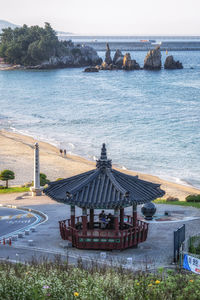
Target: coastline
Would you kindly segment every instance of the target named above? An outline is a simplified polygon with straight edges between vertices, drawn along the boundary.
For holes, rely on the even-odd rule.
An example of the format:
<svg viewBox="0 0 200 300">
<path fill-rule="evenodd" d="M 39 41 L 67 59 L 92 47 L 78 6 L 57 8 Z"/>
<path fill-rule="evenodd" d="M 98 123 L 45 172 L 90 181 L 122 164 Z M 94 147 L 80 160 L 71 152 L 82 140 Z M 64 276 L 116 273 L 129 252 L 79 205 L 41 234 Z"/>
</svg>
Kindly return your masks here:
<svg viewBox="0 0 200 300">
<path fill-rule="evenodd" d="M 16 70 L 24 69 L 19 65 L 13 64 L 1 63 L 0 64 L 0 71 Z"/>
<path fill-rule="evenodd" d="M 46 142 L 38 141 L 32 137 L 4 130 L 0 130 L 0 155 L 1 159 L 0 164 L 0 171 L 4 169 L 12 169 L 15 173 L 15 180 L 10 182 L 11 185 L 22 185 L 33 180 L 33 149 L 35 141 L 39 142 L 40 152 L 40 172 L 45 173 L 48 179 L 52 181 L 58 178 L 66 178 L 95 168 L 95 163 L 79 156 L 67 154 L 66 158 L 61 156 L 58 148 Z M 114 168 L 132 176 L 138 175 L 140 179 L 151 181 L 162 185 L 160 187 L 166 191 L 165 199 L 169 196 L 177 197 L 181 200 L 185 200 L 185 197 L 190 194 L 200 194 L 200 189 L 189 186 L 179 184 L 165 180 L 153 175 L 145 174 L 130 170 L 124 170 L 118 167 L 114 166 Z M 97 156 L 98 152 L 93 154 Z M 4 182 L 0 182 L 1 185 Z"/>
</svg>

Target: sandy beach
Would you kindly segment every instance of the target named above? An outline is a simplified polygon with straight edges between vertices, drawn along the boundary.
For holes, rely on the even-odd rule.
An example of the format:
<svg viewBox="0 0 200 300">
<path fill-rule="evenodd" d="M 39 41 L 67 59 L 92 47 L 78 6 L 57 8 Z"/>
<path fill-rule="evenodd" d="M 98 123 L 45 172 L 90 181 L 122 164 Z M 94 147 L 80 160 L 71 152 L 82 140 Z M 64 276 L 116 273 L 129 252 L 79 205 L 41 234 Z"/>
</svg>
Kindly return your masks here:
<svg viewBox="0 0 200 300">
<path fill-rule="evenodd" d="M 1 63 L 0 61 L 0 71 L 14 70 L 21 69 L 21 66 L 19 65 L 14 65 L 5 63 Z"/>
<path fill-rule="evenodd" d="M 36 141 L 34 138 L 16 133 L 0 130 L 0 171 L 6 169 L 12 169 L 15 173 L 15 180 L 12 181 L 11 185 L 22 185 L 33 180 L 33 174 L 34 144 Z M 95 168 L 95 162 L 90 161 L 78 156 L 75 156 L 67 154 L 67 158 L 61 156 L 58 148 L 45 142 L 39 141 L 38 140 L 40 149 L 40 172 L 45 173 L 49 180 L 53 181 L 60 177 L 63 178 L 69 177 Z M 134 171 L 124 170 L 119 169 L 122 172 L 133 175 L 138 175 L 140 179 L 146 180 L 161 184 L 161 188 L 165 190 L 166 194 L 165 199 L 169 196 L 178 197 L 180 200 L 184 200 L 187 195 L 192 194 L 200 194 L 200 190 L 190 186 L 185 186 L 167 181 L 163 180 L 158 177 L 146 174 L 142 174 Z M 98 157 L 99 153 L 94 153 L 94 155 Z M 0 184 L 4 184 L 1 180 Z"/>
</svg>

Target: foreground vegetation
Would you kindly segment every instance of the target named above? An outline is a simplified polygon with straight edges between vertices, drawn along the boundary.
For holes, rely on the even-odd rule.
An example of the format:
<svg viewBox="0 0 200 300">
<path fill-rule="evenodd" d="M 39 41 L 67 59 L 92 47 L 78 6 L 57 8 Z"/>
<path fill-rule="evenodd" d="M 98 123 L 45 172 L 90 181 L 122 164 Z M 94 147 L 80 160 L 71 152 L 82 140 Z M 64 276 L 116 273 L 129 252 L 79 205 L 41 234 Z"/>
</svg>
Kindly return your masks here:
<svg viewBox="0 0 200 300">
<path fill-rule="evenodd" d="M 200 299 L 200 277 L 193 274 L 185 274 L 169 270 L 164 273 L 161 269 L 157 274 L 140 273 L 134 274 L 121 268 L 117 269 L 110 269 L 105 266 L 98 268 L 94 262 L 89 269 L 84 269 L 80 263 L 78 268 L 68 266 L 68 263 L 61 264 L 58 259 L 57 262 L 53 263 L 44 262 L 40 264 L 34 262 L 30 265 L 0 263 L 0 299 L 29 300 L 36 300 L 55 299 L 60 300 L 64 299 L 69 300 L 75 299 L 88 300 L 147 300 L 171 300 L 193 300 Z"/>
</svg>

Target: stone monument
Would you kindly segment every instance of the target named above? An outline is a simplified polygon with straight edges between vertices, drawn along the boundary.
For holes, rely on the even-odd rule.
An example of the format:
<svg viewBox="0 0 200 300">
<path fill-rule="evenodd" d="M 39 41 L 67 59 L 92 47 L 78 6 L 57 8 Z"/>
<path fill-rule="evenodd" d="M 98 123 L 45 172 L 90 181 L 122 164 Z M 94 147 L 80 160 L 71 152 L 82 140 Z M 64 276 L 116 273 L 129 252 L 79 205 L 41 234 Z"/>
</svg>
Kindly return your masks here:
<svg viewBox="0 0 200 300">
<path fill-rule="evenodd" d="M 42 190 L 40 186 L 40 173 L 39 156 L 39 147 L 38 143 L 35 143 L 34 148 L 34 185 L 35 186 L 31 187 L 32 196 L 40 196 L 42 194 Z"/>
</svg>

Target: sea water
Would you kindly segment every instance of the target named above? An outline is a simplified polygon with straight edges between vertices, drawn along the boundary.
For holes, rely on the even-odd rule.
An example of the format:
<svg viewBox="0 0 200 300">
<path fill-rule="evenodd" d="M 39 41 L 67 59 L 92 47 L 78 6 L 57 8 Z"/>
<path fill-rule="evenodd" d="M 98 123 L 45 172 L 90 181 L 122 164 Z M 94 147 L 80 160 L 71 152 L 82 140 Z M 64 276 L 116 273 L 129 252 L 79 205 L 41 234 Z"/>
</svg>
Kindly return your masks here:
<svg viewBox="0 0 200 300">
<path fill-rule="evenodd" d="M 183 63 L 184 70 L 138 71 L 101 71 L 97 73 L 84 73 L 82 68 L 75 68 L 51 70 L 0 71 L 0 128 L 21 132 L 49 142 L 74 154 L 80 155 L 92 160 L 99 157 L 102 143 L 106 143 L 109 157 L 115 165 L 145 173 L 153 174 L 172 181 L 188 184 L 200 187 L 200 51 L 177 51 L 172 54 Z M 130 54 L 142 67 L 146 52 L 135 52 Z M 163 51 L 162 56 L 163 63 L 166 55 Z M 99 53 L 103 58 L 105 53 Z"/>
</svg>

